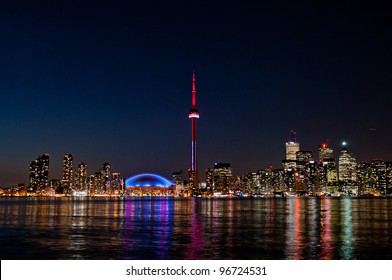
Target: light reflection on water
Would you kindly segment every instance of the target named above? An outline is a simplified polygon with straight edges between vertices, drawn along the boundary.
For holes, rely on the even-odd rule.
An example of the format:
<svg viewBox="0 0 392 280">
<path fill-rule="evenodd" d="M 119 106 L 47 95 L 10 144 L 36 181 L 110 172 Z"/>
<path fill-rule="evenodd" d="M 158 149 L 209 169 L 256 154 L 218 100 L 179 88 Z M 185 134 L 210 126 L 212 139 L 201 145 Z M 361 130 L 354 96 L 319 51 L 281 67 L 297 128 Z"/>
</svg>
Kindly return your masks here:
<svg viewBox="0 0 392 280">
<path fill-rule="evenodd" d="M 392 259 L 392 249 L 390 213 L 392 209 L 392 199 L 384 198 L 324 198 L 230 199 L 213 199 L 131 198 L 122 199 L 106 198 L 0 198 L 0 259 Z"/>
</svg>

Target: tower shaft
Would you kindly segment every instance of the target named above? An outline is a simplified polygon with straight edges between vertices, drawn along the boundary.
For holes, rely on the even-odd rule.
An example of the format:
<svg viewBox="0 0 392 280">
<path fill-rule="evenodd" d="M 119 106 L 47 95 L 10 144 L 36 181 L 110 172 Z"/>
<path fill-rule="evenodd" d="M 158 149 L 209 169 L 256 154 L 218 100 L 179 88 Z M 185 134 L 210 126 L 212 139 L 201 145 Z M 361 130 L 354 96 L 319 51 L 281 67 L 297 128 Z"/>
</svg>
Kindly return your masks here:
<svg viewBox="0 0 392 280">
<path fill-rule="evenodd" d="M 193 72 L 192 77 L 192 106 L 188 116 L 191 120 L 192 131 L 191 140 L 191 164 L 189 176 L 190 185 L 192 188 L 192 194 L 199 193 L 198 173 L 197 162 L 197 150 L 196 145 L 197 141 L 196 134 L 196 121 L 199 117 L 199 113 L 196 106 L 196 77 L 195 72 Z"/>
</svg>

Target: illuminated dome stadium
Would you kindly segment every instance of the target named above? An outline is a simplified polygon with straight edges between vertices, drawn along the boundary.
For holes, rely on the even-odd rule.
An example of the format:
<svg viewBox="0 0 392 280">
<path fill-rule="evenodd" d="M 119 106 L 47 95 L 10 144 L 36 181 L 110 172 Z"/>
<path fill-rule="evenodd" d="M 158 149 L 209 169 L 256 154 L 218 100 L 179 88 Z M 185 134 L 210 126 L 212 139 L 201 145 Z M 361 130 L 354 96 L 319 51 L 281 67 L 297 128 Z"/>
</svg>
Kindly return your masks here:
<svg viewBox="0 0 392 280">
<path fill-rule="evenodd" d="M 126 190 L 129 195 L 170 195 L 174 193 L 175 188 L 175 184 L 167 179 L 159 175 L 150 173 L 146 173 L 142 174 L 138 174 L 125 180 L 125 184 Z"/>
</svg>

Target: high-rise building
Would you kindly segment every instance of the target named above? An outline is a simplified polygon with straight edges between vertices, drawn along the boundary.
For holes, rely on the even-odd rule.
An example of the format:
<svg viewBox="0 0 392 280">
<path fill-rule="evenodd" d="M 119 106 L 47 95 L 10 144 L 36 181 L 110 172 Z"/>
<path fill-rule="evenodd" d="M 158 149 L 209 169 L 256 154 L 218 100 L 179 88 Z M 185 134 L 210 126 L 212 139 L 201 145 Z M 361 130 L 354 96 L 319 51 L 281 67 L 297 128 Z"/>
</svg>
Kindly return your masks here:
<svg viewBox="0 0 392 280">
<path fill-rule="evenodd" d="M 323 161 L 323 165 L 325 169 L 326 177 L 327 184 L 336 184 L 336 183 L 338 179 L 337 173 L 336 162 L 334 158 L 329 158 L 331 159 L 324 159 Z"/>
<path fill-rule="evenodd" d="M 87 192 L 88 196 L 93 196 L 97 193 L 96 190 L 96 175 L 97 173 L 93 174 L 95 175 L 90 175 L 88 179 L 88 190 Z"/>
<path fill-rule="evenodd" d="M 319 147 L 319 164 L 322 165 L 324 161 L 324 160 L 333 158 L 333 150 L 330 148 L 329 148 L 327 144 L 321 144 Z"/>
<path fill-rule="evenodd" d="M 230 190 L 232 190 L 231 180 L 232 174 L 231 167 L 230 163 L 215 163 L 213 168 L 212 185 L 213 192 L 225 193 L 225 194 L 229 193 Z"/>
<path fill-rule="evenodd" d="M 99 171 L 94 173 L 93 178 L 90 178 L 90 187 L 92 191 L 93 189 L 93 195 L 100 195 L 105 193 L 105 186 L 101 170 Z"/>
<path fill-rule="evenodd" d="M 111 187 L 110 190 L 111 194 L 117 195 L 120 194 L 124 194 L 124 179 L 119 172 L 116 172 L 112 173 Z"/>
<path fill-rule="evenodd" d="M 33 193 L 40 195 L 45 195 L 48 187 L 49 187 L 49 182 L 48 178 L 49 172 L 49 154 L 45 154 L 40 156 L 30 164 L 29 177 L 29 186 L 26 192 Z"/>
<path fill-rule="evenodd" d="M 314 187 L 313 185 L 313 181 L 311 181 L 311 175 L 314 175 L 314 168 L 313 153 L 310 151 L 300 151 L 296 152 L 296 172 L 295 176 L 297 188 L 302 188 L 297 190 L 299 191 L 306 192 L 313 192 Z"/>
<path fill-rule="evenodd" d="M 191 148 L 191 166 L 188 172 L 189 176 L 189 187 L 193 194 L 199 194 L 200 192 L 199 188 L 198 173 L 197 159 L 196 138 L 196 121 L 199 117 L 199 113 L 196 104 L 196 76 L 194 71 L 192 77 L 192 106 L 188 115 L 191 120 L 192 127 Z"/>
<path fill-rule="evenodd" d="M 104 163 L 100 171 L 101 175 L 101 183 L 100 187 L 101 193 L 107 193 L 107 192 L 110 187 L 111 176 L 110 169 L 110 164 L 108 163 Z"/>
<path fill-rule="evenodd" d="M 359 162 L 357 165 L 357 181 L 359 190 L 359 194 L 373 194 L 373 192 L 370 187 L 370 179 L 371 173 L 370 164 L 366 162 Z"/>
<path fill-rule="evenodd" d="M 76 177 L 74 190 L 76 193 L 77 194 L 82 194 L 86 195 L 87 194 L 88 186 L 87 167 L 87 165 L 86 164 L 82 162 L 83 163 L 79 163 L 78 166 L 76 173 Z"/>
<path fill-rule="evenodd" d="M 286 143 L 286 160 L 296 160 L 296 154 L 299 150 L 300 152 L 300 145 L 296 140 L 296 133 L 295 131 L 291 131 L 291 139 L 290 141 Z"/>
<path fill-rule="evenodd" d="M 387 185 L 386 178 L 386 165 L 385 161 L 379 159 L 371 161 L 370 166 L 370 187 L 374 194 L 386 194 Z"/>
<path fill-rule="evenodd" d="M 346 183 L 352 183 L 357 181 L 357 174 L 356 169 L 357 165 L 355 157 L 351 153 L 350 154 L 346 148 L 343 148 L 340 153 L 339 160 L 339 170 L 338 175 L 339 181 L 342 181 Z"/>
<path fill-rule="evenodd" d="M 390 162 L 386 162 L 386 194 L 390 195 L 391 193 L 392 195 L 392 162 L 388 161 Z"/>
<path fill-rule="evenodd" d="M 69 195 L 72 193 L 73 187 L 73 158 L 72 154 L 65 154 L 63 160 L 63 175 L 61 183 L 62 183 L 62 192 Z"/>
<path fill-rule="evenodd" d="M 183 171 L 181 170 L 182 171 L 173 172 L 172 175 L 172 181 L 174 182 L 176 189 L 176 193 L 180 195 L 184 195 L 183 194 L 185 190 L 185 185 L 183 177 Z"/>
<path fill-rule="evenodd" d="M 299 150 L 300 152 L 300 144 L 297 142 L 291 142 L 291 141 L 286 143 L 286 160 L 296 160 L 296 154 Z"/>
</svg>

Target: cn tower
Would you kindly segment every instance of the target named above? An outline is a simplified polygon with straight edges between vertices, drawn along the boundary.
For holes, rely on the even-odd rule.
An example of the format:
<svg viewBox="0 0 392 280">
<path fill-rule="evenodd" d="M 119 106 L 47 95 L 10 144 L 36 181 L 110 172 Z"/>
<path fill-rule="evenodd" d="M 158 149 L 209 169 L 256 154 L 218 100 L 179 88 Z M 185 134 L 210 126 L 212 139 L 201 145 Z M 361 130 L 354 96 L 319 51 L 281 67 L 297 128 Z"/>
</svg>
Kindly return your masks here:
<svg viewBox="0 0 392 280">
<path fill-rule="evenodd" d="M 198 177 L 197 163 L 196 134 L 196 121 L 199 117 L 199 113 L 196 106 L 196 78 L 195 71 L 193 71 L 192 76 L 192 106 L 191 108 L 188 116 L 191 120 L 192 127 L 191 150 L 191 166 L 189 171 L 189 175 L 190 187 L 192 187 L 192 194 L 199 194 Z"/>
</svg>

